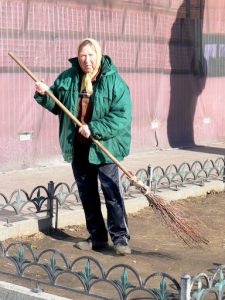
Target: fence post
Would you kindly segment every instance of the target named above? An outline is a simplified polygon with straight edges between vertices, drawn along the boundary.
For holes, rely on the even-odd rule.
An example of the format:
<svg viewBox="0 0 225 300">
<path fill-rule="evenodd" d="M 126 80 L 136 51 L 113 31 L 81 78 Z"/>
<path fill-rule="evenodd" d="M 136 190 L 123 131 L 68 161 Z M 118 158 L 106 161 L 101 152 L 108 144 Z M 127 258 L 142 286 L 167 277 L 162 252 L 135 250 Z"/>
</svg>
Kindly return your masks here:
<svg viewBox="0 0 225 300">
<path fill-rule="evenodd" d="M 224 158 L 224 162 L 223 175 L 223 183 L 225 183 L 225 156 Z"/>
<path fill-rule="evenodd" d="M 152 166 L 149 164 L 147 167 L 147 173 L 148 175 L 147 180 L 147 184 L 150 190 L 151 190 L 152 184 Z"/>
<path fill-rule="evenodd" d="M 191 280 L 191 276 L 186 273 L 184 273 L 181 277 L 180 285 L 181 287 L 181 291 L 180 300 L 190 300 L 191 298 L 191 294 L 190 296 L 191 290 L 190 291 Z"/>
<path fill-rule="evenodd" d="M 48 192 L 47 207 L 47 211 L 48 221 L 49 219 L 48 226 L 49 224 L 48 230 L 52 228 L 53 227 L 52 223 L 53 217 L 53 206 L 54 190 L 54 183 L 53 181 L 49 181 L 48 186 Z"/>
</svg>

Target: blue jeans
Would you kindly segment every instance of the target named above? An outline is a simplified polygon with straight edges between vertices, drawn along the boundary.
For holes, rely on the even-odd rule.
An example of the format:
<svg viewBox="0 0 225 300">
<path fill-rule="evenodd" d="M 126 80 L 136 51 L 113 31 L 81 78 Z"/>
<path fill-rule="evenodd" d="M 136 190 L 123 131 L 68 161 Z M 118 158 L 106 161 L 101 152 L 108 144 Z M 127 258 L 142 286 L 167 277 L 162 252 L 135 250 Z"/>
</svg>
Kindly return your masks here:
<svg viewBox="0 0 225 300">
<path fill-rule="evenodd" d="M 113 163 L 96 165 L 89 163 L 88 156 L 90 144 L 78 144 L 74 150 L 74 156 L 72 166 L 74 175 L 77 185 L 79 194 L 85 214 L 86 224 L 87 229 L 90 235 L 90 239 L 94 242 L 104 242 L 108 241 L 108 231 L 112 240 L 115 245 L 119 243 L 127 244 L 130 239 L 126 211 L 125 212 L 124 200 L 122 194 L 118 167 Z M 107 210 L 107 228 L 106 228 L 102 213 L 98 185 L 98 177 L 100 182 L 102 191 L 104 196 Z"/>
</svg>

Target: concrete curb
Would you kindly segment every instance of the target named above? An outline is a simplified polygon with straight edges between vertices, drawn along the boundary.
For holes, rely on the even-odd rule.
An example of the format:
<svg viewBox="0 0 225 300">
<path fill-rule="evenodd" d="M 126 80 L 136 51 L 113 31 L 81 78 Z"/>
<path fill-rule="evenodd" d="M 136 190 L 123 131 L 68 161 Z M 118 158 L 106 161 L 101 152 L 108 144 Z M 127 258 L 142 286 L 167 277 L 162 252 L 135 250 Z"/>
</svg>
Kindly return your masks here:
<svg viewBox="0 0 225 300">
<path fill-rule="evenodd" d="M 192 184 L 188 186 L 184 187 L 182 187 L 177 191 L 168 190 L 164 192 L 158 194 L 168 201 L 175 201 L 183 199 L 185 199 L 193 197 L 200 197 L 205 196 L 211 192 L 213 191 L 217 192 L 221 192 L 225 191 L 225 185 L 222 181 L 216 180 L 214 181 L 207 182 L 202 186 L 194 185 Z"/>
<path fill-rule="evenodd" d="M 51 294 L 46 293 L 41 291 L 36 293 L 37 292 L 34 292 L 30 289 L 20 286 L 6 282 L 0 281 L 0 299 L 15 300 L 41 300 L 39 299 L 46 300 L 71 300 L 73 299 L 58 296 Z"/>
<path fill-rule="evenodd" d="M 31 218 L 13 223 L 9 224 L 1 222 L 0 225 L 0 240 L 2 241 L 6 240 L 10 238 L 17 238 L 32 235 L 41 231 L 46 231 L 49 227 L 49 220 L 46 216 L 39 219 L 37 218 Z M 82 207 L 77 207 L 72 210 L 59 209 L 58 222 L 58 228 L 63 228 L 67 226 L 80 225 L 85 224 L 85 220 L 84 213 Z M 132 213 L 136 212 L 141 209 L 148 206 L 148 202 L 146 201 L 145 197 L 141 196 L 143 197 L 139 197 L 125 201 L 125 205 L 126 207 L 127 213 Z M 106 218 L 107 214 L 106 209 L 104 204 L 102 207 L 103 216 Z M 53 224 L 55 224 L 55 215 L 53 219 Z"/>
</svg>

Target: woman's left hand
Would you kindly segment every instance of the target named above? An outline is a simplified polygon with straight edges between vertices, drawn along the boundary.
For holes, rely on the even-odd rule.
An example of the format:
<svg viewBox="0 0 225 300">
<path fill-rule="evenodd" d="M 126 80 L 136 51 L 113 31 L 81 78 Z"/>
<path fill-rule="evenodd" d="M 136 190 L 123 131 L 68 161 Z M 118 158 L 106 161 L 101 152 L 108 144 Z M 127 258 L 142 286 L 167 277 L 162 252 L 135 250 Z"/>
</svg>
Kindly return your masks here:
<svg viewBox="0 0 225 300">
<path fill-rule="evenodd" d="M 86 138 L 89 138 L 91 134 L 90 130 L 88 126 L 89 125 L 84 124 L 86 125 L 83 125 L 83 126 L 79 128 L 79 133 Z"/>
</svg>

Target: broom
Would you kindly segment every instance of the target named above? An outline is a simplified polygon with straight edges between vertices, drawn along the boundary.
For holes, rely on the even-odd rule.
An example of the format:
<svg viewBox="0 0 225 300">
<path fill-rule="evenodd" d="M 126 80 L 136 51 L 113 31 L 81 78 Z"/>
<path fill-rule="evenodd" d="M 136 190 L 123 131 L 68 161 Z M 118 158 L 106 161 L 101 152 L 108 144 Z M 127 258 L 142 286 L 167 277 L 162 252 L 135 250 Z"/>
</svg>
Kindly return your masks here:
<svg viewBox="0 0 225 300">
<path fill-rule="evenodd" d="M 185 216 L 179 209 L 166 202 L 160 197 L 150 191 L 149 187 L 145 185 L 141 182 L 137 180 L 135 176 L 122 165 L 101 143 L 90 135 L 90 139 L 122 170 L 122 172 L 126 174 L 132 185 L 136 187 L 147 199 L 154 212 L 158 214 L 161 219 L 177 237 L 189 246 L 204 244 L 208 244 L 208 240 L 203 237 L 200 231 L 200 222 L 196 219 Z M 54 95 L 49 89 L 44 93 L 48 94 L 63 111 L 80 127 L 84 125 L 54 96 Z M 8 52 L 9 56 L 36 82 L 41 81 L 15 56 L 12 52 Z"/>
</svg>

